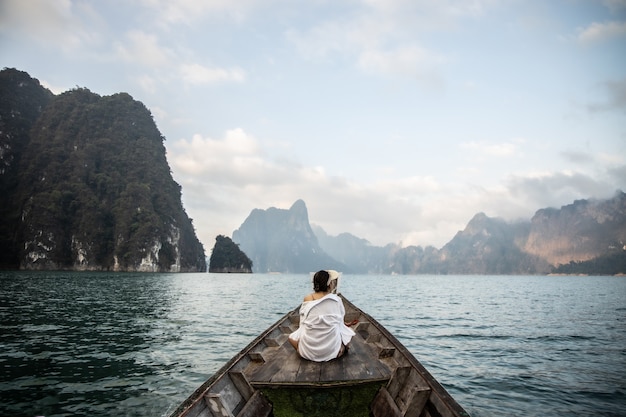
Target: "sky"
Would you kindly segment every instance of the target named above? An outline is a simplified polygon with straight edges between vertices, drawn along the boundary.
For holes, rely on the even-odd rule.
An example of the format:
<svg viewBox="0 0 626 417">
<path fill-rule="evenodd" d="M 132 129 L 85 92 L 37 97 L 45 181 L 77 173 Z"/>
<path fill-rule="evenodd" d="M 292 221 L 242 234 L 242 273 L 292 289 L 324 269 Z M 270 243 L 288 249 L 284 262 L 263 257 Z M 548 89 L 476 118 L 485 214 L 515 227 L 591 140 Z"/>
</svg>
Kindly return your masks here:
<svg viewBox="0 0 626 417">
<path fill-rule="evenodd" d="M 173 178 L 182 186 L 182 201 L 208 254 L 218 234 L 232 236 L 253 209 L 288 208 L 300 198 L 306 203 L 310 221 L 332 235 L 348 232 L 380 247 L 389 243 L 442 247 L 479 212 L 510 221 L 530 220 L 538 209 L 571 204 L 575 199 L 609 199 L 619 190 L 626 191 L 626 0 L 178 0 L 0 0 L 0 66 L 26 71 L 56 94 L 81 86 L 103 96 L 126 92 L 147 106 L 164 138 Z"/>
</svg>

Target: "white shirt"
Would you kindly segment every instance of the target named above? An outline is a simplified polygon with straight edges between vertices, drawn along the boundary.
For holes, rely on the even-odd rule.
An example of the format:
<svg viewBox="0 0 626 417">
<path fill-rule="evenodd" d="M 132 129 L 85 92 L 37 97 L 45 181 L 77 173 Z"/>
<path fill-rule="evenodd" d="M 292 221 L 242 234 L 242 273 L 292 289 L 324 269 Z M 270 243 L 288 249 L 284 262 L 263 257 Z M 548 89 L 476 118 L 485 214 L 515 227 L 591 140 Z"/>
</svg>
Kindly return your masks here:
<svg viewBox="0 0 626 417">
<path fill-rule="evenodd" d="M 347 345 L 355 334 L 353 330 L 346 326 L 344 322 L 345 310 L 341 298 L 331 293 L 317 300 L 303 302 L 300 308 L 300 324 L 298 329 L 289 336 L 292 340 L 298 340 L 298 352 L 303 358 L 318 362 L 328 361 L 337 357 L 342 345 Z"/>
</svg>

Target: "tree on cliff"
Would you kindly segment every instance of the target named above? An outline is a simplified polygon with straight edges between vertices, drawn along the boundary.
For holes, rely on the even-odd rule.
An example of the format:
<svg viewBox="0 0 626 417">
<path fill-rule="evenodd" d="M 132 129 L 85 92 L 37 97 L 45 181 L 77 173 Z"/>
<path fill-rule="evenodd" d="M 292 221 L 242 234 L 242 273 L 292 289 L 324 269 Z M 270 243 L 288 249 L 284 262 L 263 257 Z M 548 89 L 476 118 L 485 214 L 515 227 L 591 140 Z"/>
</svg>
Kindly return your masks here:
<svg viewBox="0 0 626 417">
<path fill-rule="evenodd" d="M 209 265 L 209 272 L 229 272 L 252 273 L 252 262 L 244 252 L 240 250 L 239 245 L 235 244 L 230 238 L 219 234 L 216 238 L 216 242 L 211 255 Z"/>
<path fill-rule="evenodd" d="M 15 198 L 21 173 L 19 169 L 20 161 L 23 153 L 30 141 L 30 131 L 42 112 L 53 97 L 52 92 L 42 87 L 38 80 L 31 77 L 25 72 L 14 69 L 5 69 L 0 72 L 0 220 L 0 268 L 12 267 L 19 264 L 21 242 L 18 241 L 17 232 L 21 212 L 17 199 Z"/>
<path fill-rule="evenodd" d="M 125 93 L 102 97 L 84 88 L 77 88 L 51 98 L 33 121 L 32 127 L 22 132 L 24 147 L 20 150 L 17 183 L 11 194 L 1 196 L 12 204 L 12 226 L 14 247 L 19 248 L 17 264 L 3 266 L 30 269 L 65 269 L 143 271 L 205 271 L 206 267 L 204 249 L 197 238 L 191 221 L 182 207 L 180 186 L 173 180 L 165 154 L 164 140 L 146 107 Z M 3 79 L 9 86 L 0 90 L 9 96 L 0 97 L 0 101 L 20 102 L 14 97 L 22 94 L 14 79 Z M 1 120 L 11 123 L 10 115 L 16 109 L 2 108 Z M 40 106 L 39 101 L 33 101 L 29 106 Z M 0 237 L 2 242 L 10 241 L 5 235 Z"/>
</svg>

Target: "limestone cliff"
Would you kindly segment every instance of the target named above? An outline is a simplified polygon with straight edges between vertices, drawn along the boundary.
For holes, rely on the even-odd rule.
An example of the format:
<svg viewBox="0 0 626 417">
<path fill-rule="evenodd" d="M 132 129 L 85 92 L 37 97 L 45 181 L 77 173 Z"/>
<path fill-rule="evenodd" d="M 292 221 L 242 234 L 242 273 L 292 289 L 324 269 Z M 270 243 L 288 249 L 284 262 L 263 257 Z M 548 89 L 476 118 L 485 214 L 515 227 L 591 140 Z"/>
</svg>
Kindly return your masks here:
<svg viewBox="0 0 626 417">
<path fill-rule="evenodd" d="M 252 273 L 252 262 L 248 257 L 229 237 L 218 235 L 210 257 L 209 272 L 216 273 Z"/>
<path fill-rule="evenodd" d="M 566 264 L 572 261 L 577 262 L 590 260 L 624 248 L 626 241 L 626 193 L 619 192 L 610 200 L 580 200 L 557 209 L 548 208 L 537 211 L 531 220 L 530 229 L 524 248 L 526 252 L 540 257 L 553 265 Z"/>
<path fill-rule="evenodd" d="M 254 209 L 239 228 L 233 232 L 233 239 L 252 260 L 254 272 L 269 272 L 306 273 L 326 268 L 330 268 L 345 271 L 345 266 L 331 257 L 321 249 L 309 223 L 308 212 L 305 203 L 301 200 L 297 200 L 289 210 L 280 209 L 272 207 L 266 210 Z"/>
<path fill-rule="evenodd" d="M 146 107 L 125 93 L 102 97 L 81 87 L 56 96 L 49 96 L 45 93 L 24 95 L 23 84 L 40 86 L 25 73 L 14 70 L 3 70 L 0 90 L 2 103 L 24 103 L 22 107 L 31 109 L 30 125 L 11 132 L 19 132 L 22 148 L 11 148 L 14 155 L 12 168 L 17 175 L 13 187 L 5 187 L 2 205 L 8 213 L 5 227 L 0 237 L 3 246 L 13 248 L 15 256 L 4 260 L 3 268 L 136 271 L 206 271 L 205 251 L 196 236 L 191 221 L 182 207 L 180 186 L 173 180 L 165 155 L 164 140 Z M 13 128 L 13 113 L 24 111 L 18 107 L 9 105 L 1 108 L 0 121 Z M 41 96 L 49 97 L 46 101 L 28 99 Z"/>
<path fill-rule="evenodd" d="M 365 240 L 343 234 L 335 237 L 329 236 L 321 229 L 316 229 L 322 248 L 332 254 L 358 272 L 412 274 L 544 274 L 552 272 L 598 274 L 626 273 L 623 266 L 626 255 L 626 195 L 619 190 L 613 198 L 602 200 L 581 200 L 559 208 L 539 209 L 530 221 L 509 222 L 479 213 L 442 248 L 411 246 L 403 248 L 391 244 L 384 247 L 373 247 Z"/>
<path fill-rule="evenodd" d="M 439 251 L 439 261 L 436 266 L 438 273 L 472 274 L 529 274 L 544 273 L 550 270 L 549 264 L 539 257 L 526 254 L 521 247 L 526 238 L 528 231 L 527 222 L 509 223 L 501 219 L 488 217 L 483 213 L 479 213 L 471 220 L 463 231 L 458 232 L 456 236 Z"/>
<path fill-rule="evenodd" d="M 530 220 L 510 222 L 479 213 L 441 249 L 417 246 L 401 247 L 391 244 L 381 247 L 372 246 L 368 241 L 346 233 L 331 237 L 319 227 L 310 228 L 305 203 L 299 199 L 289 211 L 272 208 L 265 210 L 254 209 L 242 226 L 232 236 L 255 262 L 254 272 L 307 272 L 330 266 L 345 272 L 396 274 L 546 274 L 552 272 L 600 274 L 625 273 L 622 266 L 626 257 L 626 194 L 620 191 L 613 198 L 600 201 L 584 200 L 559 208 L 542 209 Z M 568 265 L 567 271 L 558 269 L 560 264 Z M 581 266 L 576 263 L 585 260 L 593 260 Z"/>
</svg>

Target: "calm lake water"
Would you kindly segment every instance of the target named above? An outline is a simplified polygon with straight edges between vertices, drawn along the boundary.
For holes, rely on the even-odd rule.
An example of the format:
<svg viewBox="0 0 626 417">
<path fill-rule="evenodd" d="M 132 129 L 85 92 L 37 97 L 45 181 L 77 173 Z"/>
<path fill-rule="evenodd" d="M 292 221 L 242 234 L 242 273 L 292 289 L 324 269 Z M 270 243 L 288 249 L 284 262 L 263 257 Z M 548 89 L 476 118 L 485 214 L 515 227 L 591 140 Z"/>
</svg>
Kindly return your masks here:
<svg viewBox="0 0 626 417">
<path fill-rule="evenodd" d="M 132 274 L 0 272 L 0 416 L 167 416 L 189 394 L 262 331 L 294 307 L 311 288 L 309 275 Z M 343 295 L 381 322 L 413 353 L 472 416 L 626 416 L 626 277 L 448 276 L 345 276 L 339 288 Z"/>
</svg>

